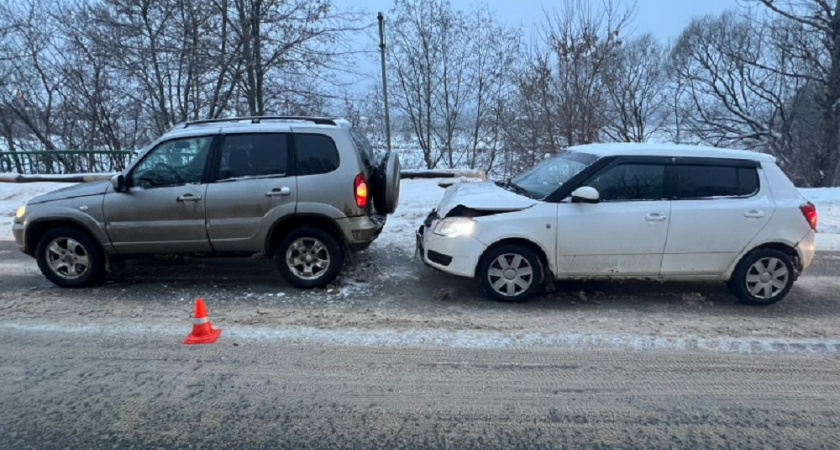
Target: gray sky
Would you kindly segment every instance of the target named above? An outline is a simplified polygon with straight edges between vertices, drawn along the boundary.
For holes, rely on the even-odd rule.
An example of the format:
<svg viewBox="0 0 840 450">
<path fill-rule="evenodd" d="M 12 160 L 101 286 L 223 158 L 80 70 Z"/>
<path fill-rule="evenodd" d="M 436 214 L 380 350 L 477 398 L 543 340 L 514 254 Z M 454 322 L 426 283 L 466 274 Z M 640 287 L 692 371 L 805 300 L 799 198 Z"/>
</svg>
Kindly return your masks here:
<svg viewBox="0 0 840 450">
<path fill-rule="evenodd" d="M 636 14 L 631 29 L 637 34 L 650 32 L 664 40 L 676 38 L 684 27 L 689 23 L 692 17 L 719 12 L 737 7 L 737 0 L 636 0 Z M 526 36 L 530 35 L 535 23 L 540 22 L 544 15 L 543 10 L 554 10 L 563 3 L 558 0 L 486 0 L 492 10 L 496 10 L 496 17 L 507 24 L 514 26 L 521 25 Z M 333 0 L 334 4 L 343 9 L 347 7 L 362 8 L 372 12 L 381 11 L 387 12 L 393 4 L 393 0 Z M 450 0 L 457 9 L 468 9 L 473 0 Z M 626 4 L 632 4 L 632 0 L 618 0 Z"/>
</svg>

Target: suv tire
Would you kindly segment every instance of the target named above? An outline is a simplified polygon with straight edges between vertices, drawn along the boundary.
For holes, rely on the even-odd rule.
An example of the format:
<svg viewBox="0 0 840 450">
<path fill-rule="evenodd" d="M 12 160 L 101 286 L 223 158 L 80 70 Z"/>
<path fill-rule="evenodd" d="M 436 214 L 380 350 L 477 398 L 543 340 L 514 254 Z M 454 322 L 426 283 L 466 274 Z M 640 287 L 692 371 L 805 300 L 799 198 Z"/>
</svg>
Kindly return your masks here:
<svg viewBox="0 0 840 450">
<path fill-rule="evenodd" d="M 385 155 L 382 161 L 376 167 L 372 176 L 372 187 L 373 203 L 375 210 L 382 215 L 393 214 L 396 210 L 399 201 L 400 181 L 400 165 L 398 155 L 392 152 Z"/>
<path fill-rule="evenodd" d="M 60 287 L 73 288 L 85 287 L 97 284 L 103 280 L 106 274 L 105 267 L 105 259 L 101 250 L 88 235 L 74 228 L 61 227 L 47 231 L 40 239 L 36 249 L 36 257 L 39 268 L 46 278 Z"/>
<path fill-rule="evenodd" d="M 311 227 L 301 227 L 290 231 L 279 243 L 274 256 L 275 263 L 282 277 L 291 284 L 300 288 L 315 288 L 324 287 L 336 279 L 342 267 L 345 256 L 337 239 L 329 233 L 319 228 Z"/>
<path fill-rule="evenodd" d="M 539 258 L 533 251 L 526 247 L 518 245 L 502 245 L 486 253 L 479 263 L 477 275 L 484 290 L 495 300 L 505 302 L 519 302 L 531 296 L 541 287 L 543 280 L 543 266 Z"/>
<path fill-rule="evenodd" d="M 758 249 L 748 254 L 740 261 L 727 284 L 730 291 L 739 298 L 742 303 L 759 306 L 766 306 L 777 302 L 786 296 L 793 284 L 795 277 L 794 267 L 789 255 L 781 251 L 769 249 Z"/>
</svg>

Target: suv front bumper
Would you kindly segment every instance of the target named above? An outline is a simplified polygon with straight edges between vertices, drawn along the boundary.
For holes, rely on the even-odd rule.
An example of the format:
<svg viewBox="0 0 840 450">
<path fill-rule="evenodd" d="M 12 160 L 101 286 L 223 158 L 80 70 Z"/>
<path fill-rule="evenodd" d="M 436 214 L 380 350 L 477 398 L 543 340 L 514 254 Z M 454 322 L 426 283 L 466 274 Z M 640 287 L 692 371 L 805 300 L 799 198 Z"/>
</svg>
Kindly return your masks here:
<svg viewBox="0 0 840 450">
<path fill-rule="evenodd" d="M 12 232 L 16 243 L 20 251 L 26 253 L 24 234 L 24 225 L 18 222 L 14 222 L 12 229 Z"/>
</svg>

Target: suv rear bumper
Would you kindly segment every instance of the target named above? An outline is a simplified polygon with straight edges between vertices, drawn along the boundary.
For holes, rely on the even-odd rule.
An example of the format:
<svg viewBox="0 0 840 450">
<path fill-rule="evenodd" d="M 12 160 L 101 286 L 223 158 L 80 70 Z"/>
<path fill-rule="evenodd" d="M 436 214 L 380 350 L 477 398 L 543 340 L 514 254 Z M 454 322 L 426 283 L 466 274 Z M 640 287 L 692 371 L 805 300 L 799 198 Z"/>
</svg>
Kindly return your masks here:
<svg viewBox="0 0 840 450">
<path fill-rule="evenodd" d="M 372 215 L 374 216 L 363 216 L 338 219 L 337 222 L 347 244 L 351 251 L 361 251 L 369 247 L 372 242 L 379 236 L 387 219 L 383 216 Z"/>
</svg>

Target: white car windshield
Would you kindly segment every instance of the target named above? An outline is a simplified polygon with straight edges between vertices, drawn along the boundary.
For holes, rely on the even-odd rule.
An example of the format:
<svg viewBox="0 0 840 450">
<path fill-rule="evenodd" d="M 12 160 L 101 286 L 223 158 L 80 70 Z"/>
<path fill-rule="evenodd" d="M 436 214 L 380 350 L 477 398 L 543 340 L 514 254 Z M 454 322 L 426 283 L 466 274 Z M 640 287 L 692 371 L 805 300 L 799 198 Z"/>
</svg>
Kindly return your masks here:
<svg viewBox="0 0 840 450">
<path fill-rule="evenodd" d="M 565 150 L 556 155 L 543 161 L 512 179 L 509 184 L 515 189 L 533 198 L 544 199 L 562 185 L 598 159 L 595 155 Z"/>
</svg>

